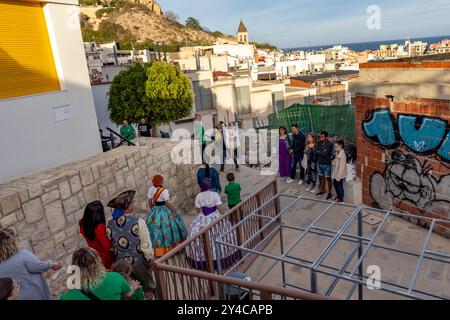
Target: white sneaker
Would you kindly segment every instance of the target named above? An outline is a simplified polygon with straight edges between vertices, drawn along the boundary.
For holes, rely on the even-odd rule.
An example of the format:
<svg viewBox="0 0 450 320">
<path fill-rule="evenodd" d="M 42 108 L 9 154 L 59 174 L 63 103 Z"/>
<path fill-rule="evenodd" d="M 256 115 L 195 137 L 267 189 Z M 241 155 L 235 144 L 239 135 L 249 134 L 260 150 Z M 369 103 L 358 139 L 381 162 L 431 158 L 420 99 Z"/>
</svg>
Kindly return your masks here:
<svg viewBox="0 0 450 320">
<path fill-rule="evenodd" d="M 286 181 L 287 184 L 291 184 L 296 181 L 290 178 L 289 177 Z"/>
<path fill-rule="evenodd" d="M 308 186 L 306 189 L 307 192 L 310 192 L 312 190 L 312 186 Z"/>
<path fill-rule="evenodd" d="M 319 193 L 320 189 L 321 188 L 316 187 L 315 188 L 311 190 L 311 193 L 315 194 Z"/>
<path fill-rule="evenodd" d="M 300 186 L 302 186 L 304 183 L 303 179 L 302 181 L 301 179 L 298 184 Z"/>
</svg>

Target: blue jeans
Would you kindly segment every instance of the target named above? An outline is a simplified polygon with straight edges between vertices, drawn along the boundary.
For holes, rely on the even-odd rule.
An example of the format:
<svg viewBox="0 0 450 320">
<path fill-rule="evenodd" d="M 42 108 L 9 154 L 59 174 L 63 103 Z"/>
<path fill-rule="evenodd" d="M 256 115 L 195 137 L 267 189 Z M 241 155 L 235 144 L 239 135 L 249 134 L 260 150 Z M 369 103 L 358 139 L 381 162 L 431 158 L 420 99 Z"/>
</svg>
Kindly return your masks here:
<svg viewBox="0 0 450 320">
<path fill-rule="evenodd" d="M 345 201 L 344 200 L 344 179 L 338 181 L 334 179 L 333 181 L 334 187 L 336 191 L 338 200 L 341 202 Z"/>
<path fill-rule="evenodd" d="M 326 165 L 318 163 L 317 165 L 317 169 L 319 176 L 324 176 L 328 178 L 330 178 L 332 174 L 332 170 L 331 165 Z"/>
<path fill-rule="evenodd" d="M 302 161 L 304 157 L 304 153 L 300 153 L 302 154 L 294 154 L 292 158 L 291 167 L 291 179 L 295 180 L 296 176 L 297 166 L 300 166 L 300 179 L 303 180 L 305 176 L 305 171 L 301 164 Z"/>
</svg>

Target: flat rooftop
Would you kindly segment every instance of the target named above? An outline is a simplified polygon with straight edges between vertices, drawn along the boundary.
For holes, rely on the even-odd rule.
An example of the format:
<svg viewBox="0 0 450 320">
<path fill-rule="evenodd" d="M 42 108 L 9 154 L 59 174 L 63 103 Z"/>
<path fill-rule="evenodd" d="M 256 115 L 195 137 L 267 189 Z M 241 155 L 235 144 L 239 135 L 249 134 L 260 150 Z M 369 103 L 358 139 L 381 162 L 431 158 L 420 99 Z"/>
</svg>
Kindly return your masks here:
<svg viewBox="0 0 450 320">
<path fill-rule="evenodd" d="M 308 82 L 314 82 L 320 80 L 334 78 L 358 76 L 359 75 L 359 71 L 351 70 L 344 70 L 342 71 L 330 72 L 326 72 L 318 74 L 306 75 L 302 76 L 294 77 L 291 79 L 298 80 Z"/>
</svg>

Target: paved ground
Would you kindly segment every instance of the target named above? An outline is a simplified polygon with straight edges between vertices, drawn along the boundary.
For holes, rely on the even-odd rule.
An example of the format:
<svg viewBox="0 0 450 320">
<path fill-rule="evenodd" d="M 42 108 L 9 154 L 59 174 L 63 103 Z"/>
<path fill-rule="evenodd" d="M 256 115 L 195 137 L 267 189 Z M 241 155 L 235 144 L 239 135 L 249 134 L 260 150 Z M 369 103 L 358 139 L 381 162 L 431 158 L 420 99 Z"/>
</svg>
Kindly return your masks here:
<svg viewBox="0 0 450 320">
<path fill-rule="evenodd" d="M 381 249 L 370 249 L 364 262 L 364 266 L 377 265 L 381 270 L 381 279 L 407 288 L 416 268 L 418 258 Z M 375 241 L 376 244 L 386 245 L 420 254 L 428 231 L 404 220 L 396 217 L 388 219 Z M 442 297 L 450 299 L 450 269 L 448 264 L 426 260 L 422 264 L 415 288 Z M 284 215 L 283 222 L 301 228 L 307 228 L 320 214 L 327 206 L 327 204 L 310 201 L 305 201 L 294 206 Z M 290 256 L 314 262 L 330 241 L 327 237 L 310 234 L 301 243 L 293 248 Z M 250 195 L 265 185 L 271 177 L 261 175 L 257 170 L 243 167 L 240 172 L 236 173 L 237 181 L 242 184 L 244 198 Z M 354 248 L 354 244 L 341 240 L 321 265 L 323 270 L 328 270 L 325 266 L 338 268 L 345 262 L 347 257 Z M 299 287 L 310 288 L 310 270 L 286 262 L 285 266 L 286 276 L 286 282 Z M 349 216 L 351 209 L 343 207 L 335 207 L 318 223 L 319 227 L 326 228 L 337 231 Z M 380 224 L 382 215 L 367 211 L 364 220 L 364 237 L 370 237 Z M 433 233 L 428 249 L 444 253 L 450 254 L 450 240 Z M 266 258 L 259 258 L 248 273 L 254 280 L 262 276 L 272 265 L 274 261 Z M 280 192 L 297 196 L 301 195 L 314 198 L 312 194 L 305 191 L 305 186 L 301 187 L 295 184 L 288 185 L 279 178 L 279 186 Z M 282 266 L 280 262 L 261 282 L 278 286 L 283 285 L 282 274 Z M 364 295 L 366 299 L 401 299 L 403 298 L 381 291 L 364 289 Z M 284 249 L 288 248 L 302 232 L 284 229 L 283 234 Z M 333 292 L 333 296 L 345 299 L 352 284 L 340 281 Z M 279 235 L 266 247 L 265 252 L 277 255 L 281 254 Z M 318 282 L 319 292 L 323 293 L 334 279 L 324 275 L 318 275 Z M 356 221 L 350 227 L 347 233 L 356 235 L 357 227 Z M 281 202 L 282 207 L 286 207 L 292 200 L 284 197 Z M 351 270 L 357 260 L 353 258 L 347 270 Z M 384 289 L 392 288 L 397 291 L 401 289 L 383 284 Z M 225 176 L 221 176 L 223 187 L 225 184 Z M 192 217 L 187 217 L 186 224 L 190 223 Z M 352 298 L 357 298 L 355 293 Z"/>
</svg>

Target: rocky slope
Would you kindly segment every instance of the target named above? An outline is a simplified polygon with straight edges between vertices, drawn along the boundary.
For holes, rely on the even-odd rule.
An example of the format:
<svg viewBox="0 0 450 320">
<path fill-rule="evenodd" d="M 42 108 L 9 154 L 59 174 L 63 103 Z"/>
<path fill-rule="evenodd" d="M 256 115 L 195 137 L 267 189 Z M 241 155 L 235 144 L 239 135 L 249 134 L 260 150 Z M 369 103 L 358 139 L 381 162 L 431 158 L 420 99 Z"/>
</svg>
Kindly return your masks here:
<svg viewBox="0 0 450 320">
<path fill-rule="evenodd" d="M 100 23 L 105 22 L 122 27 L 126 32 L 131 34 L 136 41 L 141 42 L 145 41 L 160 42 L 165 42 L 169 44 L 175 44 L 212 43 L 216 41 L 222 42 L 237 43 L 233 37 L 228 36 L 215 32 L 214 33 L 188 28 L 175 21 L 169 20 L 163 12 L 159 4 L 152 0 L 136 0 L 127 3 L 119 8 L 111 9 L 106 12 L 99 19 L 98 12 L 103 7 L 81 7 L 82 28 L 97 31 L 102 28 Z M 86 42 L 91 39 L 85 39 Z"/>
</svg>

